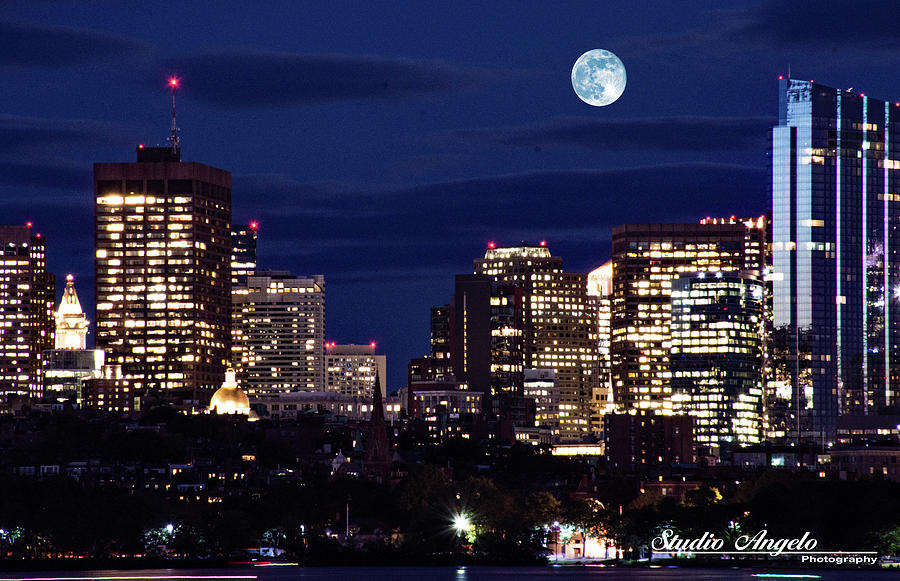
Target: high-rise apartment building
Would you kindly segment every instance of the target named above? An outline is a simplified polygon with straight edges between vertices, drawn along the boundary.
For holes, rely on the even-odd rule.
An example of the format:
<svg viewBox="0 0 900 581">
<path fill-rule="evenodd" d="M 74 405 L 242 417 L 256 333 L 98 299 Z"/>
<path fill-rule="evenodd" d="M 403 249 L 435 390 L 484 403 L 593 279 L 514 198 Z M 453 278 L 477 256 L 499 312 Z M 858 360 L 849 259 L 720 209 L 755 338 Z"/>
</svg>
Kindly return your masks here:
<svg viewBox="0 0 900 581">
<path fill-rule="evenodd" d="M 671 384 L 676 411 L 686 411 L 695 418 L 695 435 L 697 443 L 715 456 L 731 446 L 756 444 L 763 440 L 764 417 L 763 412 L 764 397 L 763 377 L 766 300 L 765 286 L 755 273 L 718 272 L 685 273 L 673 280 L 671 294 Z"/>
<path fill-rule="evenodd" d="M 386 356 L 375 354 L 376 346 L 374 342 L 368 345 L 357 345 L 353 344 L 341 345 L 333 343 L 325 344 L 326 391 L 367 398 L 372 398 L 377 378 L 386 377 Z M 384 381 L 379 381 L 383 398 L 386 390 Z"/>
<path fill-rule="evenodd" d="M 15 394 L 38 397 L 41 393 L 42 353 L 54 346 L 54 326 L 53 311 L 55 300 L 55 277 L 46 271 L 46 252 L 45 241 L 41 234 L 32 232 L 32 224 L 22 226 L 10 225 L 0 226 L 0 394 L 7 396 Z"/>
<path fill-rule="evenodd" d="M 780 79 L 778 122 L 772 131 L 771 178 L 774 320 L 773 362 L 778 380 L 770 435 L 833 443 L 838 415 L 873 415 L 897 407 L 900 390 L 900 247 L 900 173 L 900 108 L 896 104 L 801 79 Z"/>
<path fill-rule="evenodd" d="M 590 405 L 593 387 L 596 381 L 597 345 L 596 319 L 597 313 L 596 300 L 587 294 L 587 273 L 563 273 L 562 258 L 552 256 L 544 241 L 537 246 L 527 246 L 500 248 L 490 244 L 483 258 L 475 260 L 475 273 L 492 277 L 496 282 L 521 287 L 523 292 L 524 368 L 555 370 L 559 389 L 559 439 L 570 441 L 580 440 L 590 432 Z"/>
<path fill-rule="evenodd" d="M 239 384 L 249 395 L 266 395 L 280 392 L 299 391 L 323 391 L 325 387 L 324 356 L 325 330 L 325 276 L 296 277 L 285 271 L 257 271 L 232 287 L 233 315 L 232 338 L 232 366 L 236 371 Z"/>
<path fill-rule="evenodd" d="M 615 403 L 620 410 L 639 408 L 673 411 L 670 360 L 672 341 L 670 326 L 671 318 L 671 294 L 673 279 L 684 273 L 704 271 L 713 272 L 746 271 L 757 277 L 764 276 L 766 251 L 766 225 L 764 217 L 743 220 L 734 218 L 718 219 L 708 218 L 696 224 L 634 224 L 615 227 L 612 234 L 613 290 L 611 321 L 611 336 L 612 380 Z"/>
<path fill-rule="evenodd" d="M 132 389 L 156 399 L 194 408 L 204 407 L 215 390 L 221 385 L 230 354 L 231 172 L 194 162 L 181 162 L 179 148 L 138 148 L 136 163 L 98 163 L 94 165 L 95 209 L 95 252 L 96 346 L 107 351 L 107 363 L 120 366 Z"/>
</svg>

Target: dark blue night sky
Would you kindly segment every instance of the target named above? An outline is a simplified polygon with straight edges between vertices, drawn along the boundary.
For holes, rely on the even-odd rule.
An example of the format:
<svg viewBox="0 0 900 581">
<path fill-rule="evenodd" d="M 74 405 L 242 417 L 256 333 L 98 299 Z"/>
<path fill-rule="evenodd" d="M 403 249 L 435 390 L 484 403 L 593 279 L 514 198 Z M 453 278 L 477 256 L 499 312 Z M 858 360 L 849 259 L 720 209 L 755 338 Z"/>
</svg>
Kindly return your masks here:
<svg viewBox="0 0 900 581">
<path fill-rule="evenodd" d="M 892 100 L 900 99 L 900 10 L 884 1 L 649 2 L 377 2 L 65 3 L 35 1 L 3 3 L 0 29 L 0 224 L 32 221 L 48 240 L 50 269 L 61 278 L 72 271 L 87 312 L 93 313 L 92 162 L 134 160 L 134 145 L 163 143 L 169 123 L 168 74 L 182 78 L 178 107 L 184 157 L 233 171 L 234 222 L 260 220 L 260 267 L 327 276 L 327 339 L 341 343 L 377 341 L 389 360 L 389 390 L 404 386 L 406 361 L 428 351 L 428 306 L 448 301 L 454 274 L 469 272 L 490 239 L 506 245 L 546 239 L 552 252 L 563 257 L 567 271 L 587 271 L 608 260 L 610 228 L 624 222 L 692 222 L 705 215 L 758 215 L 766 210 L 766 130 L 775 122 L 778 74 L 787 74 Z M 624 61 L 629 77 L 624 95 L 609 107 L 593 108 L 578 100 L 570 85 L 571 66 L 581 53 L 594 48 L 610 49 Z"/>
</svg>

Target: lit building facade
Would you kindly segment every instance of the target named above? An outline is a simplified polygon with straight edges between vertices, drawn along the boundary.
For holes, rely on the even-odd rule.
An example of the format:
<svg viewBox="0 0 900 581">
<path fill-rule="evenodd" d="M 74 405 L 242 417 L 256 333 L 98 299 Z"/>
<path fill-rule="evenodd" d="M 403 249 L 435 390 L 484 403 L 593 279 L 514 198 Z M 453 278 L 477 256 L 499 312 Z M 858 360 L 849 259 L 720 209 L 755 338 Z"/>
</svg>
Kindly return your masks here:
<svg viewBox="0 0 900 581">
<path fill-rule="evenodd" d="M 43 398 L 80 404 L 82 394 L 83 380 L 99 377 L 104 360 L 104 352 L 100 349 L 86 349 L 86 342 L 89 323 L 82 309 L 74 284 L 74 277 L 70 274 L 55 316 L 55 349 L 45 351 L 42 358 L 43 372 Z"/>
<path fill-rule="evenodd" d="M 671 377 L 669 361 L 672 342 L 670 326 L 671 314 L 671 294 L 673 279 L 684 273 L 704 271 L 713 273 L 746 271 L 760 278 L 766 267 L 766 224 L 764 216 L 753 219 L 707 219 L 695 224 L 636 224 L 619 226 L 613 229 L 613 294 L 611 308 L 611 372 L 615 403 L 618 409 L 653 409 L 673 412 Z"/>
<path fill-rule="evenodd" d="M 101 411 L 128 414 L 140 412 L 140 396 L 133 388 L 130 381 L 124 374 L 121 365 L 103 365 L 99 376 L 86 379 L 83 383 L 82 400 L 81 404 L 84 408 Z"/>
<path fill-rule="evenodd" d="M 524 375 L 524 397 L 535 400 L 535 427 L 546 427 L 550 430 L 551 436 L 558 436 L 560 421 L 559 410 L 559 388 L 555 371 L 551 369 L 526 369 Z"/>
<path fill-rule="evenodd" d="M 592 390 L 591 407 L 591 431 L 597 434 L 602 432 L 603 417 L 615 409 L 612 385 L 611 366 L 612 362 L 611 351 L 611 318 L 612 310 L 613 268 L 611 259 L 588 274 L 588 295 L 595 298 L 597 309 L 597 380 Z"/>
<path fill-rule="evenodd" d="M 255 397 L 249 401 L 251 409 L 257 411 L 262 418 L 277 419 L 297 419 L 299 415 L 314 413 L 329 414 L 335 418 L 342 417 L 352 421 L 369 421 L 373 408 L 373 399 L 330 392 L 297 391 L 293 392 L 276 393 Z M 400 420 L 404 406 L 399 396 L 385 397 L 383 407 L 386 422 L 392 423 Z"/>
<path fill-rule="evenodd" d="M 232 364 L 242 387 L 251 395 L 302 390 L 322 392 L 325 388 L 324 344 L 325 340 L 325 276 L 296 277 L 285 271 L 255 271 L 232 288 Z"/>
<path fill-rule="evenodd" d="M 450 304 L 437 306 L 432 306 L 430 316 L 430 356 L 432 360 L 434 379 L 442 379 L 453 375 L 454 371 L 451 360 L 453 348 L 453 312 Z"/>
<path fill-rule="evenodd" d="M 587 294 L 587 273 L 563 273 L 562 258 L 553 256 L 542 241 L 538 246 L 498 248 L 491 242 L 483 258 L 475 260 L 475 274 L 491 276 L 497 282 L 521 287 L 523 291 L 524 368 L 555 370 L 559 388 L 560 440 L 579 441 L 591 432 L 590 407 L 593 388 L 597 379 L 597 356 L 596 299 Z"/>
<path fill-rule="evenodd" d="M 481 274 L 456 276 L 454 289 L 451 327 L 453 331 L 450 342 L 453 374 L 459 381 L 467 383 L 473 391 L 483 392 L 483 406 L 486 413 L 494 413 L 493 402 L 501 395 L 521 396 L 524 365 L 524 296 L 522 288 L 515 285 L 498 283 L 490 276 Z"/>
<path fill-rule="evenodd" d="M 55 277 L 46 271 L 46 252 L 45 241 L 40 233 L 33 233 L 30 223 L 22 226 L 8 225 L 0 226 L 0 394 L 6 396 L 14 394 L 40 397 L 42 388 L 42 358 L 44 351 L 54 347 L 54 327 Z"/>
<path fill-rule="evenodd" d="M 900 264 L 897 252 L 900 247 L 900 123 L 900 108 L 891 103 L 808 81 L 782 79 L 779 83 L 779 123 L 772 131 L 771 179 L 775 366 L 779 381 L 772 407 L 771 437 L 833 443 L 838 415 L 872 415 L 897 407 L 900 384 Z"/>
<path fill-rule="evenodd" d="M 120 365 L 132 388 L 152 398 L 195 409 L 204 408 L 213 392 L 221 385 L 230 354 L 231 173 L 204 164 L 180 161 L 180 150 L 168 148 L 139 148 L 137 163 L 98 163 L 94 165 L 95 207 L 95 253 L 96 346 L 107 351 L 107 364 Z"/>
<path fill-rule="evenodd" d="M 231 225 L 231 244 L 232 248 L 231 259 L 231 281 L 233 287 L 246 282 L 247 277 L 257 269 L 257 254 L 258 222 L 252 221 L 247 226 Z"/>
<path fill-rule="evenodd" d="M 377 377 L 386 378 L 386 356 L 375 354 L 376 346 L 374 342 L 368 345 L 339 345 L 332 342 L 325 345 L 326 391 L 364 398 L 372 398 Z M 381 380 L 382 397 L 386 397 L 385 382 Z"/>
<path fill-rule="evenodd" d="M 687 412 L 695 418 L 695 435 L 697 444 L 706 448 L 716 457 L 724 449 L 732 446 L 756 444 L 763 440 L 764 415 L 763 356 L 764 352 L 766 303 L 764 282 L 754 275 L 718 272 L 684 274 L 673 280 L 671 295 L 671 349 L 670 364 L 673 401 L 676 412 Z"/>
</svg>

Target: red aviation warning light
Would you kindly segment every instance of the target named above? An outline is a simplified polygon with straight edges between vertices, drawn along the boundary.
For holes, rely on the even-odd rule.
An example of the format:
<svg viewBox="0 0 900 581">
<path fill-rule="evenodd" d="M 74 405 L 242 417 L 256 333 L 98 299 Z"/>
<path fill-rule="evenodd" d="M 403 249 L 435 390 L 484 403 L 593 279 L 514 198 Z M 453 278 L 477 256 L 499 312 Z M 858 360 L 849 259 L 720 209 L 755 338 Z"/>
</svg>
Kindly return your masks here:
<svg viewBox="0 0 900 581">
<path fill-rule="evenodd" d="M 249 227 L 253 230 L 257 230 L 258 228 L 258 222 L 254 221 L 252 221 L 251 223 L 250 221 Z"/>
<path fill-rule="evenodd" d="M 546 240 L 541 240 L 539 244 L 542 247 L 546 247 L 547 245 L 547 244 Z"/>
<path fill-rule="evenodd" d="M 488 243 L 488 247 L 489 249 L 493 249 L 496 247 L 495 242 L 491 241 L 489 242 Z"/>
<path fill-rule="evenodd" d="M 33 223 L 30 221 L 29 220 L 26 224 L 27 229 L 28 228 L 32 228 L 33 227 Z"/>
<path fill-rule="evenodd" d="M 170 87 L 177 88 L 179 83 L 179 79 L 178 78 L 173 76 L 174 77 L 170 77 L 168 83 Z"/>
<path fill-rule="evenodd" d="M 370 346 L 374 349 L 376 346 L 376 342 L 374 341 L 373 340 L 370 344 Z"/>
</svg>

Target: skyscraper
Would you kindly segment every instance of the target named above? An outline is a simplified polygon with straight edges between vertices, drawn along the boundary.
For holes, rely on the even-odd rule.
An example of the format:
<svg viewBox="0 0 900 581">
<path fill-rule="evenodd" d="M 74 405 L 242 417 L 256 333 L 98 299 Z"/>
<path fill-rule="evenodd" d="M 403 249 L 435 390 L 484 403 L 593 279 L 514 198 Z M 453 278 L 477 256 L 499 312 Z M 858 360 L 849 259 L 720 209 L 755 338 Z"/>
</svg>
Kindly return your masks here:
<svg viewBox="0 0 900 581">
<path fill-rule="evenodd" d="M 96 346 L 107 350 L 107 363 L 119 365 L 134 390 L 185 407 L 203 407 L 221 384 L 230 353 L 231 172 L 194 162 L 182 162 L 178 147 L 167 148 L 137 148 L 137 163 L 98 163 L 94 165 L 95 207 L 95 248 Z"/>
<path fill-rule="evenodd" d="M 232 347 L 232 365 L 242 388 L 251 396 L 299 390 L 322 392 L 325 388 L 324 358 L 323 353 L 325 337 L 325 276 L 296 277 L 285 271 L 257 271 L 238 282 L 232 289 L 233 310 Z"/>
<path fill-rule="evenodd" d="M 718 271 L 714 273 L 684 273 L 673 281 L 671 295 L 671 382 L 676 411 L 686 411 L 695 417 L 696 442 L 717 457 L 723 448 L 760 443 L 763 436 L 763 343 L 765 338 L 766 287 L 754 272 L 745 277 L 740 273 Z"/>
<path fill-rule="evenodd" d="M 593 387 L 596 383 L 597 337 L 596 319 L 597 311 L 596 299 L 587 294 L 587 273 L 563 273 L 561 258 L 552 256 L 544 241 L 537 246 L 498 248 L 491 242 L 483 258 L 475 260 L 475 274 L 488 275 L 498 282 L 521 287 L 523 291 L 524 369 L 555 369 L 559 392 L 559 439 L 570 441 L 579 441 L 590 432 L 590 405 Z"/>
<path fill-rule="evenodd" d="M 698 271 L 719 272 L 745 271 L 760 278 L 765 268 L 766 226 L 764 217 L 743 220 L 732 217 L 724 219 L 709 218 L 696 224 L 638 224 L 618 226 L 612 230 L 613 291 L 611 321 L 611 347 L 613 392 L 616 406 L 621 410 L 638 408 L 673 411 L 670 360 L 672 341 L 670 329 L 672 282 L 679 274 Z"/>
<path fill-rule="evenodd" d="M 523 292 L 521 287 L 496 282 L 490 275 L 457 275 L 455 279 L 452 314 L 453 338 L 448 342 L 453 348 L 451 355 L 455 377 L 461 382 L 467 383 L 470 390 L 482 392 L 483 410 L 489 414 L 494 412 L 492 402 L 502 394 L 521 396 L 524 366 Z"/>
<path fill-rule="evenodd" d="M 231 261 L 231 281 L 233 286 L 246 282 L 246 278 L 257 269 L 257 252 L 258 222 L 252 221 L 247 226 L 231 225 L 231 244 L 232 248 Z"/>
<path fill-rule="evenodd" d="M 779 121 L 772 131 L 771 178 L 774 320 L 775 346 L 773 356 L 777 378 L 772 435 L 795 439 L 834 442 L 838 415 L 871 415 L 897 407 L 900 384 L 900 245 L 900 181 L 897 176 L 900 169 L 900 106 L 855 93 L 797 79 L 779 80 Z"/>
<path fill-rule="evenodd" d="M 40 396 L 42 383 L 41 376 L 43 350 L 52 348 L 54 343 L 53 311 L 55 299 L 55 277 L 46 271 L 46 251 L 45 242 L 40 233 L 32 233 L 32 224 L 22 226 L 10 225 L 0 226 L 0 394 L 7 396 L 12 394 Z"/>
</svg>

